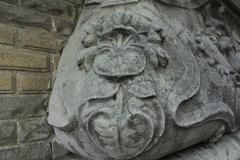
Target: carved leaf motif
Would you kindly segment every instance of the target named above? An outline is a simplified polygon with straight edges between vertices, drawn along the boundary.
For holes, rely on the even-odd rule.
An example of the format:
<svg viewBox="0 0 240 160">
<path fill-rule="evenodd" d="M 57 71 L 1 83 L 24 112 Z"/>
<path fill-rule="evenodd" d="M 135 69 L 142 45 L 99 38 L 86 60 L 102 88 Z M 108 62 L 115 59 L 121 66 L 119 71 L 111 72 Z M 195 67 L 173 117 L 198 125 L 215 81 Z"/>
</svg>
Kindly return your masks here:
<svg viewBox="0 0 240 160">
<path fill-rule="evenodd" d="M 153 123 L 154 127 L 154 135 L 152 136 L 152 140 L 151 142 L 145 150 L 146 151 L 150 149 L 151 149 L 151 147 L 159 141 L 159 139 L 162 135 L 165 129 L 165 115 L 162 106 L 159 106 L 159 104 L 157 101 L 146 99 L 144 101 L 140 101 L 139 99 L 133 97 L 128 100 L 127 104 L 129 111 L 132 114 L 130 115 L 138 114 L 142 115 L 148 119 Z"/>
<path fill-rule="evenodd" d="M 120 78 L 120 77 L 136 75 L 142 73 L 145 68 L 146 64 L 146 58 L 145 56 L 139 48 L 137 43 L 134 43 L 131 36 L 127 36 L 126 39 L 123 34 L 119 34 L 112 40 L 112 44 L 105 44 L 99 45 L 99 49 L 101 52 L 101 54 L 97 55 L 95 58 L 93 65 L 94 71 L 98 74 L 103 76 Z"/>
<path fill-rule="evenodd" d="M 84 101 L 87 101 L 92 99 L 96 99 L 107 98 L 111 97 L 115 94 L 116 94 L 119 89 L 119 84 L 113 82 L 109 80 L 103 78 L 97 75 L 93 72 L 91 71 L 90 73 L 89 71 L 85 80 L 84 86 L 82 88 L 80 92 L 84 94 Z"/>
<path fill-rule="evenodd" d="M 92 67 L 95 57 L 99 52 L 97 47 L 92 47 L 88 48 L 82 51 L 81 52 L 76 59 L 77 59 L 77 63 L 80 68 L 80 69 L 84 67 L 87 70 L 85 71 L 89 71 L 93 68 Z"/>
<path fill-rule="evenodd" d="M 156 67 L 158 66 L 165 67 L 168 65 L 169 61 L 169 57 L 167 53 L 161 46 L 153 44 L 148 44 L 145 49 L 148 52 L 146 53 L 149 58 L 151 63 Z"/>
<path fill-rule="evenodd" d="M 216 120 L 220 120 L 226 123 L 227 126 L 229 130 L 232 130 L 233 128 L 234 122 L 235 120 L 234 115 L 230 107 L 226 104 L 222 102 L 217 102 L 219 103 L 213 103 L 205 104 L 201 107 L 199 107 L 193 111 L 192 112 L 190 108 L 188 111 L 188 108 L 181 108 L 184 106 L 179 107 L 177 112 L 176 115 L 176 121 L 182 126 L 189 127 L 203 124 L 210 121 Z"/>
<path fill-rule="evenodd" d="M 84 106 L 81 110 L 81 120 L 83 121 L 84 125 L 87 130 L 93 146 L 109 155 L 111 157 L 115 159 L 130 159 L 140 154 L 149 147 L 150 144 L 154 145 L 162 134 L 164 130 L 165 126 L 165 118 L 164 114 L 162 110 L 154 110 L 157 108 L 155 103 L 144 103 L 140 100 L 135 98 L 129 99 L 125 106 L 121 106 L 122 97 L 121 92 L 117 94 L 116 100 L 111 100 L 97 103 L 91 102 Z"/>
</svg>

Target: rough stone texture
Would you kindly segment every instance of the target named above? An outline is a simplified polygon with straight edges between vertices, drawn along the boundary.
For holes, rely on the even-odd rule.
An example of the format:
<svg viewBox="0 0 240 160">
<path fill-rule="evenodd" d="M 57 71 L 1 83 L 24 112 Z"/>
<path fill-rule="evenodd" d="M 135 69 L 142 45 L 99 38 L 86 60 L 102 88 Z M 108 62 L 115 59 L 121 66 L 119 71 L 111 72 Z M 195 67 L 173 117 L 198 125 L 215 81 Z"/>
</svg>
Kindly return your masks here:
<svg viewBox="0 0 240 160">
<path fill-rule="evenodd" d="M 11 144 L 15 144 L 17 141 L 17 122 L 15 121 L 0 121 L 0 146 L 2 146 L 8 144 L 8 145 Z"/>
<path fill-rule="evenodd" d="M 38 143 L 24 144 L 18 145 L 12 148 L 0 148 L 0 159 L 3 160 L 50 160 L 50 144 L 47 142 L 36 142 Z"/>
<path fill-rule="evenodd" d="M 198 0 L 194 1 L 188 0 L 183 0 L 179 1 L 175 0 L 160 0 L 163 2 L 169 5 L 171 5 L 184 8 L 191 9 L 198 8 L 202 6 L 203 4 L 208 2 L 208 0 Z"/>
<path fill-rule="evenodd" d="M 71 30 L 74 24 L 74 17 L 75 11 L 71 11 L 74 13 L 70 14 L 73 16 L 70 21 L 68 17 L 65 19 L 61 17 L 52 17 L 51 14 L 48 14 L 30 9 L 25 8 L 14 5 L 0 1 L 0 13 L 1 15 L 0 20 L 6 22 L 28 26 L 44 29 L 48 31 L 52 31 L 65 34 L 65 35 L 68 34 L 72 33 L 70 32 L 67 33 L 65 30 Z M 53 3 L 50 1 L 48 1 L 48 3 Z M 37 4 L 36 8 L 39 9 Z M 59 23 L 55 23 L 56 20 Z"/>
<path fill-rule="evenodd" d="M 31 8 L 42 12 L 46 12 L 52 14 L 52 15 L 61 16 L 68 18 L 72 18 L 75 17 L 75 9 L 73 5 L 69 3 L 64 0 L 40 0 L 42 1 L 34 0 L 23 0 L 22 2 L 22 6 L 29 8 Z"/>
<path fill-rule="evenodd" d="M 51 62 L 53 71 L 54 73 L 57 69 L 60 58 L 60 57 L 59 53 L 58 55 L 53 55 L 51 58 Z"/>
<path fill-rule="evenodd" d="M 0 1 L 0 13 L 1 15 L 0 20 L 3 21 L 7 22 L 16 23 L 29 26 L 29 25 L 37 27 L 41 27 L 47 30 L 51 30 L 52 29 L 51 22 L 51 16 L 47 16 L 42 13 L 37 12 L 30 10 L 22 8 L 3 2 Z"/>
<path fill-rule="evenodd" d="M 50 137 L 51 133 L 51 128 L 46 122 L 45 118 L 34 118 L 36 119 L 21 120 L 19 123 L 19 141 L 23 143 L 37 141 L 46 139 Z"/>
<path fill-rule="evenodd" d="M 201 144 L 197 145 L 185 150 L 178 153 L 174 153 L 174 154 L 161 159 L 162 160 L 213 160 L 238 160 L 240 156 L 239 148 L 240 146 L 240 132 L 236 132 L 238 133 L 223 136 L 223 137 L 219 142 L 212 144 Z M 67 155 L 63 157 L 55 160 L 86 160 L 88 159 L 78 158 L 75 156 L 71 155 Z"/>
<path fill-rule="evenodd" d="M 93 160 L 113 160 L 117 159 L 140 160 L 156 160 L 175 152 L 192 146 L 204 141 L 215 142 L 219 140 L 225 132 L 232 133 L 239 129 L 239 106 L 236 100 L 236 92 L 240 85 L 240 50 L 239 37 L 234 34 L 239 28 L 231 32 L 230 26 L 221 15 L 225 12 L 231 13 L 225 5 L 216 1 L 199 0 L 195 1 L 191 0 L 176 1 L 168 0 L 150 1 L 126 0 L 89 0 L 79 19 L 78 24 L 63 52 L 59 66 L 56 79 L 49 103 L 49 113 L 48 122 L 54 127 L 57 138 L 64 147 L 77 155 Z M 231 14 L 230 19 L 235 16 Z"/>
<path fill-rule="evenodd" d="M 63 157 L 69 153 L 69 151 L 64 148 L 60 143 L 59 145 L 59 141 L 55 138 L 54 137 L 51 143 L 52 155 L 52 159 L 55 160 L 60 158 Z"/>
<path fill-rule="evenodd" d="M 66 0 L 74 4 L 78 4 L 82 5 L 85 1 L 86 0 Z"/>
<path fill-rule="evenodd" d="M 53 31 L 59 32 L 60 34 L 66 36 L 71 34 L 74 28 L 73 27 L 74 23 L 72 22 L 67 21 L 62 19 L 53 19 L 52 21 L 53 27 Z"/>
<path fill-rule="evenodd" d="M 18 84 L 17 88 L 19 92 L 24 93 L 28 93 L 37 92 L 39 93 L 40 91 L 45 92 L 49 90 L 50 88 L 50 75 L 48 74 L 32 74 L 34 73 L 29 74 L 23 73 L 21 73 L 17 75 L 17 84 Z"/>
<path fill-rule="evenodd" d="M 43 31 L 35 30 L 31 30 L 21 29 L 19 32 L 20 42 L 19 40 L 20 45 L 22 45 L 26 47 L 30 47 L 46 49 L 54 50 L 58 50 L 62 48 L 64 43 L 63 39 L 58 38 L 56 35 L 57 34 L 53 34 Z"/>
<path fill-rule="evenodd" d="M 146 160 L 158 158 L 206 140 L 217 141 L 226 129 L 229 132 L 239 129 L 239 89 L 240 83 L 238 73 L 240 69 L 239 58 L 239 2 L 235 0 L 225 0 L 223 6 L 213 1 L 203 0 L 158 0 L 152 1 L 124 0 L 89 0 L 84 4 L 91 4 L 85 8 L 79 20 L 79 24 L 63 54 L 58 73 L 58 77 L 52 97 L 56 101 L 49 106 L 55 105 L 57 109 L 51 110 L 55 117 L 54 125 L 58 137 L 70 151 L 80 154 L 86 153 L 81 148 L 87 149 L 86 156 L 98 160 L 121 159 Z M 61 50 L 66 42 L 67 36 L 71 34 L 76 18 L 81 11 L 84 0 L 0 0 L 0 44 L 0 51 L 10 50 L 14 55 L 7 52 L 9 56 L 0 56 L 0 62 L 5 65 L 0 67 L 0 94 L 0 130 L 14 133 L 6 136 L 5 132 L 0 132 L 0 159 L 7 160 L 50 160 L 50 141 L 35 142 L 49 137 L 48 131 L 49 127 L 42 121 L 46 115 L 47 96 L 41 94 L 48 93 L 49 88 L 48 78 L 53 85 L 55 75 L 49 78 L 56 70 Z M 235 148 L 229 147 L 227 143 L 232 155 L 235 155 Z M 223 153 L 222 157 L 231 158 L 225 155 L 221 148 L 218 153 Z M 16 122 L 19 130 L 14 137 Z M 78 159 L 75 155 L 64 159 Z M 120 8 L 120 12 L 115 13 L 115 8 Z M 227 141 L 237 143 L 236 135 L 234 140 Z M 132 35 L 127 41 L 125 35 Z M 202 154 L 201 148 L 197 148 L 198 152 Z M 102 47 L 101 43 L 110 43 Z M 58 155 L 61 150 L 52 154 Z M 123 4 L 126 11 L 121 10 Z M 112 19 L 107 19 L 113 15 Z"/>
<path fill-rule="evenodd" d="M 55 160 L 90 160 L 85 158 L 80 158 L 71 154 L 57 159 Z"/>
<path fill-rule="evenodd" d="M 25 70 L 23 69 L 30 70 L 45 70 L 45 72 L 48 68 L 49 63 L 48 56 L 41 53 L 28 50 L 19 49 L 13 48 L 15 47 L 5 46 L 1 45 L 0 56 L 0 68 L 16 69 Z"/>
<path fill-rule="evenodd" d="M 69 1 L 63 0 L 0 0 L 0 160 L 47 160 L 52 158 L 50 146 L 52 134 L 52 129 L 45 121 L 48 109 L 47 106 L 49 95 L 54 79 L 54 73 L 56 70 L 61 51 L 67 41 L 68 37 L 72 32 L 75 25 L 75 21 L 81 11 L 81 4 L 77 4 Z"/>
<path fill-rule="evenodd" d="M 20 119 L 29 117 L 33 117 L 46 115 L 46 107 L 47 107 L 45 103 L 47 97 L 44 95 L 26 95 L 28 96 L 20 95 L 0 95 L 0 100 L 1 104 L 0 111 L 0 120 L 15 119 Z"/>
<path fill-rule="evenodd" d="M 238 132 L 232 135 L 227 135 L 222 138 L 222 140 L 215 144 L 204 144 L 194 147 L 193 147 L 182 152 L 176 154 L 170 157 L 164 158 L 161 160 L 213 160 L 238 160 L 240 156 L 239 147 L 240 149 L 240 132 Z"/>
<path fill-rule="evenodd" d="M 15 39 L 15 32 L 16 32 L 14 28 L 9 26 L 0 24 L 0 36 L 1 34 L 0 39 L 0 43 L 5 44 L 12 44 L 13 46 Z"/>
<path fill-rule="evenodd" d="M 18 4 L 19 0 L 1 0 L 1 1 L 13 4 Z"/>
<path fill-rule="evenodd" d="M 236 108 L 235 106 L 236 110 L 235 108 L 236 112 L 240 112 L 240 106 L 239 108 L 240 104 L 240 89 L 237 89 L 236 94 Z M 236 121 L 238 125 L 239 128 L 240 126 L 240 117 L 236 117 Z"/>
<path fill-rule="evenodd" d="M 4 72 L 2 74 L 0 71 L 0 94 L 1 92 L 4 93 L 8 92 L 8 93 L 13 91 L 13 78 L 12 74 Z"/>
</svg>

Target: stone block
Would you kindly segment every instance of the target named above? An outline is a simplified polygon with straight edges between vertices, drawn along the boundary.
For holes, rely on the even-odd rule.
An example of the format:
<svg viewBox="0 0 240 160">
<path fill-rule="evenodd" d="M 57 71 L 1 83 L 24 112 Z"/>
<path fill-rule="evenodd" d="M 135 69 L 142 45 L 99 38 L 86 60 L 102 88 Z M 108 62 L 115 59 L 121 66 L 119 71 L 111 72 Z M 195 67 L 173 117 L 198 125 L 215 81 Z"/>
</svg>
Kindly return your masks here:
<svg viewBox="0 0 240 160">
<path fill-rule="evenodd" d="M 51 136 L 52 131 L 51 127 L 48 125 L 45 119 L 46 118 L 37 118 L 33 119 L 21 120 L 19 123 L 19 141 L 23 143 L 37 141 L 49 138 L 50 134 Z"/>
<path fill-rule="evenodd" d="M 59 33 L 60 34 L 65 36 L 69 36 L 73 31 L 74 23 L 73 21 L 67 21 L 63 19 L 59 18 L 54 18 L 52 22 L 53 23 L 55 28 L 54 27 L 54 31 Z"/>
<path fill-rule="evenodd" d="M 45 71 L 48 70 L 49 60 L 48 61 L 48 56 L 43 54 L 39 52 L 29 51 L 30 50 L 17 49 L 13 47 L 2 45 L 0 45 L 0 68 L 14 69 L 25 70 L 41 70 Z"/>
<path fill-rule="evenodd" d="M 0 146 L 5 145 L 13 144 L 17 142 L 17 122 L 15 121 L 0 121 Z"/>
<path fill-rule="evenodd" d="M 43 116 L 46 115 L 46 109 L 47 107 L 45 103 L 47 98 L 46 95 L 1 95 L 0 98 L 1 105 L 0 108 L 0 118 L 1 120 L 12 119 L 16 119 L 39 116 Z"/>
<path fill-rule="evenodd" d="M 62 16 L 67 18 L 71 18 L 75 17 L 75 9 L 73 5 L 64 0 L 40 0 L 42 1 L 36 0 L 25 0 L 21 2 L 24 7 L 30 8 L 34 10 L 36 10 L 47 13 L 57 16 Z"/>
<path fill-rule="evenodd" d="M 69 153 L 69 151 L 64 148 L 58 141 L 56 138 L 54 138 L 51 143 L 52 151 L 52 158 L 53 160 L 63 157 Z"/>
<path fill-rule="evenodd" d="M 10 25 L 6 25 L 0 24 L 0 43 L 5 44 L 9 44 L 13 45 L 15 40 L 15 28 L 11 27 Z"/>
<path fill-rule="evenodd" d="M 55 34 L 42 30 L 34 30 L 26 29 L 23 29 L 19 30 L 19 35 L 20 39 L 19 41 L 20 45 L 27 47 L 31 47 L 36 48 L 54 50 L 59 50 L 63 48 L 64 46 L 64 41 L 62 38 L 58 38 Z"/>
<path fill-rule="evenodd" d="M 48 74 L 43 74 L 37 73 L 39 74 L 33 73 L 19 73 L 17 77 L 17 90 L 21 93 L 26 93 L 39 92 L 46 91 L 50 89 L 50 75 Z"/>
<path fill-rule="evenodd" d="M 12 81 L 13 83 L 13 77 L 10 73 L 0 72 L 0 93 L 8 93 L 13 91 L 13 86 Z"/>
<path fill-rule="evenodd" d="M 0 148 L 0 159 L 3 160 L 50 160 L 51 155 L 50 157 L 51 152 L 50 147 L 50 143 L 46 141 L 44 142 L 40 142 L 28 144 L 22 144 L 17 146 L 6 148 Z"/>
<path fill-rule="evenodd" d="M 39 28 L 43 28 L 49 31 L 52 29 L 51 16 L 40 12 L 29 9 L 24 8 L 10 4 L 3 2 L 0 1 L 0 21 L 2 21 L 10 23 L 18 24 L 26 26 L 36 27 Z"/>
<path fill-rule="evenodd" d="M 13 4 L 18 4 L 18 0 L 1 0 L 1 1 Z"/>
</svg>

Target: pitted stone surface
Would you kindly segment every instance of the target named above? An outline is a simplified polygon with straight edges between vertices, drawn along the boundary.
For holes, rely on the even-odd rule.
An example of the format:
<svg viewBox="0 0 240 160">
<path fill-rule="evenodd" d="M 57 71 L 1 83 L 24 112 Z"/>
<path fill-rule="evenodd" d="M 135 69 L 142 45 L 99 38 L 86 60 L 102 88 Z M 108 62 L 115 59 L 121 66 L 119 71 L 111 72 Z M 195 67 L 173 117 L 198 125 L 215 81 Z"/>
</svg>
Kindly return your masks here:
<svg viewBox="0 0 240 160">
<path fill-rule="evenodd" d="M 218 13 L 214 14 L 209 11 L 202 15 L 205 10 L 217 10 L 213 8 L 223 4 L 204 0 L 185 0 L 180 2 L 173 0 L 145 1 L 132 0 L 126 1 L 122 0 L 98 1 L 93 0 L 86 3 L 87 6 L 80 17 L 76 28 L 63 52 L 54 87 L 49 104 L 49 114 L 48 121 L 54 128 L 57 139 L 66 149 L 75 154 L 93 160 L 157 160 L 167 155 L 187 148 L 204 141 L 215 142 L 219 140 L 225 132 L 233 132 L 239 129 L 239 108 L 236 98 L 237 90 L 240 85 L 239 43 L 229 28 L 229 24 L 224 23 L 224 19 L 219 17 L 226 3 L 220 8 Z"/>
</svg>

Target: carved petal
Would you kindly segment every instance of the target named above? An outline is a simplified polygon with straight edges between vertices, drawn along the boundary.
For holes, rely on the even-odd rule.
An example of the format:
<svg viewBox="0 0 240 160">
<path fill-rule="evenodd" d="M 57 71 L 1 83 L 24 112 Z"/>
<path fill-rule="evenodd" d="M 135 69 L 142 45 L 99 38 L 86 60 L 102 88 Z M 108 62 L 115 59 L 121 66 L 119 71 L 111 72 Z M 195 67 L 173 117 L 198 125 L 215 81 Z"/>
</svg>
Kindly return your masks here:
<svg viewBox="0 0 240 160">
<path fill-rule="evenodd" d="M 127 87 L 129 92 L 140 98 L 146 98 L 154 96 L 156 96 L 156 94 L 153 80 L 152 79 L 149 75 L 145 74 L 141 74 L 141 75 L 136 77 L 128 82 L 128 87 Z"/>
<path fill-rule="evenodd" d="M 129 108 L 125 110 L 122 110 L 122 105 L 118 103 L 119 98 L 118 97 L 116 101 L 112 100 L 101 103 L 89 103 L 89 105 L 83 107 L 81 113 L 80 111 L 82 121 L 86 128 L 90 138 L 92 145 L 97 148 L 95 149 L 102 150 L 114 159 L 130 159 L 140 154 L 148 148 L 150 144 L 154 145 L 158 141 L 164 130 L 165 126 L 165 117 L 163 111 L 156 110 L 156 104 L 144 103 L 140 99 L 133 98 L 127 102 L 125 108 Z M 119 92 L 117 96 L 119 97 Z M 124 114 L 121 112 L 124 111 Z"/>
<path fill-rule="evenodd" d="M 169 57 L 167 53 L 161 46 L 152 44 L 148 44 L 146 48 L 147 53 L 146 53 L 149 58 L 151 63 L 156 67 L 158 66 L 165 67 L 168 65 L 169 61 Z"/>
<path fill-rule="evenodd" d="M 81 91 L 80 92 L 85 95 L 83 95 L 84 97 L 84 101 L 87 101 L 92 99 L 96 99 L 107 98 L 113 96 L 119 89 L 119 84 L 113 82 L 103 78 L 95 74 L 94 72 L 90 71 L 87 76 L 85 80 L 84 86 L 83 86 Z"/>
<path fill-rule="evenodd" d="M 97 74 L 109 77 L 117 77 L 119 78 L 125 76 L 137 75 L 141 73 L 144 69 L 146 64 L 146 59 L 144 55 L 135 51 L 128 50 L 126 51 L 119 51 L 122 53 L 113 53 L 115 54 L 108 52 L 104 53 L 98 56 L 96 56 L 94 63 L 94 69 Z"/>
</svg>

